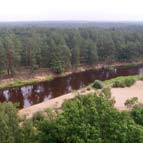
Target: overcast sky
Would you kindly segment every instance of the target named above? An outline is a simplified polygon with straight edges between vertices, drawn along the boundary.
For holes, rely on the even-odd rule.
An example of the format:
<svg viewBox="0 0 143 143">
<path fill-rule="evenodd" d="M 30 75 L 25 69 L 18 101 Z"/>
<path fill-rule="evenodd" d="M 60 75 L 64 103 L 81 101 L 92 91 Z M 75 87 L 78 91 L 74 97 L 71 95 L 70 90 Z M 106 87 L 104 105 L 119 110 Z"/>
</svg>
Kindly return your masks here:
<svg viewBox="0 0 143 143">
<path fill-rule="evenodd" d="M 37 20 L 79 20 L 100 21 L 131 21 L 143 21 L 143 0 L 0 0 L 0 21 L 27 21 L 32 20 L 30 21 Z"/>
</svg>

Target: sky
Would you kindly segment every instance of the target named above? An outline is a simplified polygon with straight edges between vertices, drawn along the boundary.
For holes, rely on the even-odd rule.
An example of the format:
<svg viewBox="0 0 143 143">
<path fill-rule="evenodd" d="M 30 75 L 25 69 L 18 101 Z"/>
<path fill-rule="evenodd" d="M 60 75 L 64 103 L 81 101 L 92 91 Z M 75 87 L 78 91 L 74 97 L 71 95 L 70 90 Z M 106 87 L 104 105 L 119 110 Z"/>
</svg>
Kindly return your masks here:
<svg viewBox="0 0 143 143">
<path fill-rule="evenodd" d="M 66 20 L 73 20 L 98 21 L 143 21 L 143 0 L 0 0 L 0 22 L 5 21 L 35 21 Z"/>
</svg>

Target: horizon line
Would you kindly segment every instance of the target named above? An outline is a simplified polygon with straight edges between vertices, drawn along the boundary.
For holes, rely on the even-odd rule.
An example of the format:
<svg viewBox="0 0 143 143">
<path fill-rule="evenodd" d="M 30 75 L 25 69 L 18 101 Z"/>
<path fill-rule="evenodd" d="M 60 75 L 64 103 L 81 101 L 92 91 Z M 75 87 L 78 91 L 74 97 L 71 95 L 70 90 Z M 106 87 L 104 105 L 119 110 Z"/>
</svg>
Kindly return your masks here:
<svg viewBox="0 0 143 143">
<path fill-rule="evenodd" d="M 9 21 L 0 21 L 0 23 L 22 23 L 37 22 L 96 22 L 99 23 L 97 22 L 110 23 L 143 23 L 143 20 L 12 20 L 14 21 L 11 20 Z"/>
</svg>

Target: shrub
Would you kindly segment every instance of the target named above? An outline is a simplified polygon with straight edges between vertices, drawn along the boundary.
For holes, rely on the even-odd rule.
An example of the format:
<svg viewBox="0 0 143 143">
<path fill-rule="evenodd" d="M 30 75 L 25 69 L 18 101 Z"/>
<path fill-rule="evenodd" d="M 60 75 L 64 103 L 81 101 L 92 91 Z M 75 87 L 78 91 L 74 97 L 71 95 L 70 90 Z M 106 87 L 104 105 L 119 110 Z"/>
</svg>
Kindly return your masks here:
<svg viewBox="0 0 143 143">
<path fill-rule="evenodd" d="M 44 117 L 44 112 L 40 111 L 39 111 L 34 114 L 32 119 L 34 120 L 32 121 L 39 120 L 37 121 L 44 119 L 45 115 Z"/>
<path fill-rule="evenodd" d="M 139 80 L 143 81 L 143 76 L 142 76 L 138 78 L 140 79 Z"/>
<path fill-rule="evenodd" d="M 130 99 L 127 99 L 125 103 L 124 103 L 127 108 L 132 108 L 136 106 L 139 102 L 138 103 L 138 98 L 136 97 L 134 97 Z"/>
<path fill-rule="evenodd" d="M 125 87 L 129 87 L 131 86 L 135 83 L 135 79 L 133 78 L 124 78 L 126 79 L 118 80 L 114 81 L 113 83 L 113 87 L 123 87 L 121 88 Z"/>
<path fill-rule="evenodd" d="M 136 123 L 143 126 L 143 104 L 140 104 L 136 106 L 132 109 L 131 114 L 132 117 Z"/>
<path fill-rule="evenodd" d="M 104 88 L 103 88 L 100 94 L 100 96 L 104 97 L 103 98 L 108 100 L 111 104 L 112 105 L 116 104 L 115 103 L 115 99 L 113 97 L 112 99 L 111 93 L 111 89 L 108 87 Z"/>
<path fill-rule="evenodd" d="M 104 94 L 104 96 L 108 99 L 112 98 L 111 97 L 111 89 L 108 87 L 104 88 L 103 87 L 102 94 Z"/>
<path fill-rule="evenodd" d="M 113 87 L 123 87 L 121 88 L 125 87 L 125 82 L 121 81 L 117 81 L 119 80 L 115 81 L 113 84 Z"/>
<path fill-rule="evenodd" d="M 131 78 L 127 78 L 126 80 L 125 78 L 125 85 L 128 87 L 132 86 L 135 82 L 135 79 Z"/>
<path fill-rule="evenodd" d="M 102 89 L 104 86 L 103 82 L 98 80 L 95 80 L 92 86 L 93 88 L 98 89 Z"/>
</svg>

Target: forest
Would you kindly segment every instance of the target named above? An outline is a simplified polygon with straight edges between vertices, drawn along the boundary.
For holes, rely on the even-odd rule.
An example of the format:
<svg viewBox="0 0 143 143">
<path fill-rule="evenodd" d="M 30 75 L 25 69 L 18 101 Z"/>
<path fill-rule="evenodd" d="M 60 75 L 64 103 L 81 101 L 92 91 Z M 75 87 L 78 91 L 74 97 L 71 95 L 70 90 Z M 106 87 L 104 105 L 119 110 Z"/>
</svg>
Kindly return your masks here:
<svg viewBox="0 0 143 143">
<path fill-rule="evenodd" d="M 90 66 L 98 64 L 102 64 L 109 65 L 114 63 L 118 63 L 141 62 L 143 59 L 143 25 L 133 25 L 129 24 L 114 26 L 116 25 L 109 26 L 104 24 L 93 26 L 76 24 L 73 26 L 49 26 L 45 25 L 15 26 L 1 26 L 0 31 L 0 76 L 2 77 L 6 74 L 10 76 L 14 76 L 22 68 L 30 69 L 31 73 L 40 68 L 46 68 L 50 71 L 59 74 L 71 69 L 75 70 L 79 67 L 84 66 Z M 32 117 L 28 119 L 25 117 L 18 116 L 18 112 L 17 105 L 9 102 L 0 103 L 0 143 L 143 143 L 143 104 L 140 103 L 129 109 L 124 111 L 120 111 L 115 108 L 115 101 L 112 97 L 110 88 L 108 87 L 103 87 L 93 93 L 91 93 L 87 96 L 80 96 L 80 94 L 76 97 L 63 103 L 62 107 L 53 110 L 49 109 L 35 113 Z M 123 81 L 114 83 L 113 87 L 118 87 L 129 86 L 135 83 L 135 80 L 121 80 Z M 91 86 L 99 86 L 102 81 L 98 81 L 99 82 Z M 125 104 L 131 105 L 132 101 L 128 100 Z"/>
<path fill-rule="evenodd" d="M 143 53 L 143 25 L 132 25 L 130 24 L 114 26 L 109 26 L 105 24 L 101 24 L 101 26 L 77 26 L 78 24 L 74 26 L 67 26 L 63 27 L 53 26 L 44 26 L 37 25 L 25 26 L 1 26 L 0 33 L 0 75 L 7 74 L 13 76 L 20 67 L 29 68 L 32 72 L 37 69 L 42 68 L 47 68 L 51 71 L 58 73 L 62 73 L 70 69 L 75 69 L 81 66 L 86 65 L 94 65 L 102 63 L 109 64 L 119 62 L 124 62 L 141 61 Z"/>
</svg>

